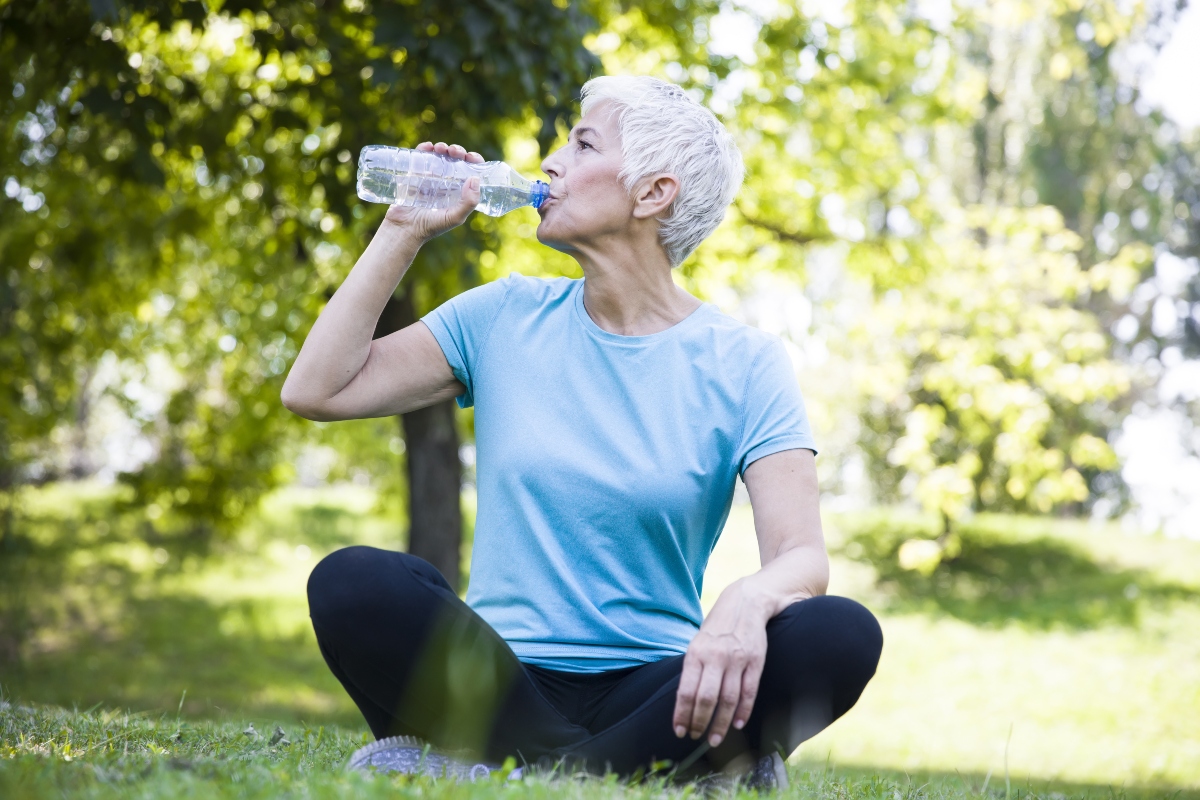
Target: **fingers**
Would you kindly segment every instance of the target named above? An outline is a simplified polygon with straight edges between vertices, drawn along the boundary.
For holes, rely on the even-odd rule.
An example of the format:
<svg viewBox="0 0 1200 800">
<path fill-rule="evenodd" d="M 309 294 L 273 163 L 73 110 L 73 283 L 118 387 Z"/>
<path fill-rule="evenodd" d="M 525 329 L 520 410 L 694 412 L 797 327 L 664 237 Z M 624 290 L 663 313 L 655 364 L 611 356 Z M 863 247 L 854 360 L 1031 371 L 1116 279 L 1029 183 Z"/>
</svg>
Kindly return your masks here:
<svg viewBox="0 0 1200 800">
<path fill-rule="evenodd" d="M 742 675 L 740 699 L 733 718 L 733 725 L 735 729 L 741 730 L 749 720 L 758 693 L 763 666 L 762 662 L 750 662 Z"/>
<path fill-rule="evenodd" d="M 687 734 L 693 715 L 695 702 L 702 670 L 697 659 L 685 657 L 684 664 L 677 693 L 677 700 L 672 723 L 674 731 L 677 737 L 681 738 Z"/>
<path fill-rule="evenodd" d="M 735 712 L 738 708 L 742 684 L 742 673 L 737 670 L 728 670 L 723 674 L 716 711 L 709 729 L 709 744 L 713 747 L 718 746 L 724 738 L 734 717 Z"/>
<path fill-rule="evenodd" d="M 459 210 L 464 218 L 480 203 L 480 178 L 475 175 L 464 182 L 461 192 L 460 208 Z"/>
<path fill-rule="evenodd" d="M 703 735 L 711 720 L 720 700 L 725 669 L 717 665 L 706 665 L 702 673 L 699 686 L 696 695 L 694 709 L 689 728 L 689 732 L 692 739 L 698 739 Z"/>
<path fill-rule="evenodd" d="M 736 730 L 742 730 L 749 721 L 759 689 L 764 660 L 756 654 L 735 653 L 715 658 L 698 650 L 686 657 L 680 679 L 672 725 L 678 738 L 690 734 L 691 738 L 698 739 L 707 732 L 709 746 L 718 747 L 728 735 L 731 725 Z"/>
<path fill-rule="evenodd" d="M 453 158 L 474 163 L 481 163 L 485 160 L 482 155 L 474 151 L 469 151 L 457 144 L 448 145 L 443 142 L 434 143 L 427 141 L 417 145 L 415 149 L 424 152 L 433 152 Z"/>
<path fill-rule="evenodd" d="M 445 142 L 438 142 L 433 147 L 435 153 L 448 156 L 455 159 L 462 159 L 466 154 L 466 149 L 456 144 L 447 145 Z"/>
</svg>

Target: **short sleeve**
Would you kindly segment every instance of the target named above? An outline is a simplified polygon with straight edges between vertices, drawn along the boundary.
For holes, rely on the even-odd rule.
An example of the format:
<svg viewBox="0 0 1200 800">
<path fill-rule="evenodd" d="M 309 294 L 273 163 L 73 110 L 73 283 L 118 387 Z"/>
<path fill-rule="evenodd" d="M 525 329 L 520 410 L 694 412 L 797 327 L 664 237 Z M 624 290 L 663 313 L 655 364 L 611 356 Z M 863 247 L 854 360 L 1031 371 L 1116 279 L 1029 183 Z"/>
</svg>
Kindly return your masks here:
<svg viewBox="0 0 1200 800">
<path fill-rule="evenodd" d="M 510 278 L 490 282 L 463 292 L 438 307 L 421 319 L 433 334 L 444 354 L 455 376 L 467 389 L 456 398 L 460 408 L 474 406 L 475 378 L 478 373 L 480 354 L 484 349 L 497 316 L 514 284 Z"/>
<path fill-rule="evenodd" d="M 746 379 L 746 389 L 743 402 L 743 429 L 737 452 L 738 472 L 743 475 L 749 465 L 760 458 L 789 449 L 808 449 L 817 452 L 800 390 L 791 361 L 781 341 L 775 338 L 755 358 Z"/>
</svg>

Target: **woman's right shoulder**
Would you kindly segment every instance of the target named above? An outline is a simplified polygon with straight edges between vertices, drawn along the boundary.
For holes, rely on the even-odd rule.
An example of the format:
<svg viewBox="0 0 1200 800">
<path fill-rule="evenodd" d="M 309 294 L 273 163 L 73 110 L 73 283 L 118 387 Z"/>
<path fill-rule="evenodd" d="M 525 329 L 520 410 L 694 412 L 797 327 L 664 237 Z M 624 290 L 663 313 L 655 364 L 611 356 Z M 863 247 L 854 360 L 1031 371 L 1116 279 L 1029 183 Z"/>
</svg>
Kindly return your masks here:
<svg viewBox="0 0 1200 800">
<path fill-rule="evenodd" d="M 528 276 L 515 272 L 506 277 L 495 279 L 465 290 L 434 311 L 434 315 L 450 313 L 491 322 L 501 311 L 517 313 L 523 315 L 534 309 L 542 309 L 570 296 L 573 281 L 566 278 L 547 279 Z"/>
<path fill-rule="evenodd" d="M 495 291 L 505 296 L 505 306 L 526 309 L 550 305 L 569 297 L 577 281 L 565 277 L 549 278 L 534 277 L 514 272 L 505 277 L 497 279 L 486 285 L 495 285 Z"/>
</svg>

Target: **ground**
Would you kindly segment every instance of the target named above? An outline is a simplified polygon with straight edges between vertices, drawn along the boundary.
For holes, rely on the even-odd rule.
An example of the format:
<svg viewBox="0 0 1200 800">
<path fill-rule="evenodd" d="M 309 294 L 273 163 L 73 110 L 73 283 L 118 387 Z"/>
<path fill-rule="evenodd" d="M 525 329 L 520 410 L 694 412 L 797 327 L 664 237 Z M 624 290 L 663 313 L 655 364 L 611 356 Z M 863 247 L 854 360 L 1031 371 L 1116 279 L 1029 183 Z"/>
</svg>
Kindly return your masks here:
<svg viewBox="0 0 1200 800">
<path fill-rule="evenodd" d="M 1119 527 L 1015 517 L 978 517 L 965 530 L 961 555 L 928 576 L 898 568 L 895 553 L 903 540 L 931 536 L 928 522 L 896 512 L 826 516 L 834 558 L 831 591 L 857 598 L 879 613 L 886 643 L 878 674 L 852 712 L 802 747 L 790 763 L 794 796 L 842 798 L 1041 797 L 1200 797 L 1200 578 L 1200 543 L 1124 532 Z M 303 581 L 322 553 L 351 542 L 396 546 L 401 524 L 362 489 L 281 492 L 212 558 L 187 557 L 116 534 L 103 502 L 77 488 L 47 488 L 23 500 L 33 540 L 46 553 L 60 552 L 58 568 L 26 568 L 41 622 L 20 666 L 0 672 L 0 797 L 266 797 L 575 795 L 603 797 L 662 796 L 665 788 L 653 781 L 632 787 L 605 781 L 498 783 L 469 787 L 350 775 L 341 766 L 368 734 L 321 660 L 307 624 Z M 749 507 L 736 506 L 706 576 L 705 603 L 711 603 L 723 585 L 757 566 Z M 291 744 L 268 744 L 278 724 Z M 55 535 L 71 546 L 54 551 Z M 243 734 L 252 722 L 260 736 Z"/>
</svg>

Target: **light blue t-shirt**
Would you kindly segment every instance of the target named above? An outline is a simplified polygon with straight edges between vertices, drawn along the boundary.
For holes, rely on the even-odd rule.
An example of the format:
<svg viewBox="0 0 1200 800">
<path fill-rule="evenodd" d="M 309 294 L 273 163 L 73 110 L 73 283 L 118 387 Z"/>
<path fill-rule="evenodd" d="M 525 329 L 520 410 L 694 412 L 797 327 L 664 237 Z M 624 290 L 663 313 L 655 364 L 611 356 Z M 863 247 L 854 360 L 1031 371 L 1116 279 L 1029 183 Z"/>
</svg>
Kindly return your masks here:
<svg viewBox="0 0 1200 800">
<path fill-rule="evenodd" d="M 467 603 L 499 632 L 523 662 L 565 671 L 590 672 L 626 667 L 684 653 L 702 621 L 700 599 L 705 566 L 729 513 L 737 475 L 755 460 L 780 451 L 815 447 L 792 365 L 780 339 L 734 320 L 707 302 L 673 328 L 645 336 L 623 336 L 603 331 L 583 306 L 584 280 L 532 278 L 515 274 L 458 295 L 423 318 L 465 389 L 457 403 L 475 407 L 477 514 Z"/>
</svg>

